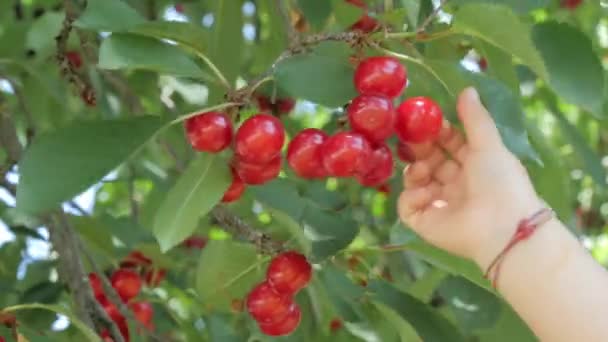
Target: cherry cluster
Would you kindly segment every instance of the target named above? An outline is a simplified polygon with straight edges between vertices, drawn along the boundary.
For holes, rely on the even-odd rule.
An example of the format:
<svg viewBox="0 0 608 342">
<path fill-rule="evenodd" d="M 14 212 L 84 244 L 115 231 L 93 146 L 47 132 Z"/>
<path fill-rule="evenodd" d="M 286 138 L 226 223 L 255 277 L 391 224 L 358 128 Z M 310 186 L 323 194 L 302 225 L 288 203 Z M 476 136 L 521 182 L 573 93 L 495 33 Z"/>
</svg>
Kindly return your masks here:
<svg viewBox="0 0 608 342">
<path fill-rule="evenodd" d="M 135 301 L 143 286 L 155 287 L 164 279 L 166 270 L 152 268 L 152 261 L 139 251 L 132 251 L 121 263 L 121 268 L 113 272 L 110 278 L 111 285 L 125 304 L 132 310 L 135 317 L 146 329 L 154 330 L 154 325 L 152 321 L 154 312 L 151 304 L 146 301 Z M 125 341 L 129 342 L 129 331 L 126 318 L 121 314 L 117 306 L 109 300 L 104 292 L 101 280 L 98 274 L 94 273 L 89 273 L 89 282 L 96 300 L 100 303 L 108 315 L 115 323 L 118 327 Z M 100 335 L 105 341 L 112 341 L 108 330 L 103 330 Z"/>
<path fill-rule="evenodd" d="M 295 294 L 309 283 L 312 275 L 312 268 L 304 256 L 294 251 L 288 251 L 277 256 L 271 261 L 266 273 L 266 280 L 254 287 L 247 297 L 246 304 L 249 313 L 256 320 L 261 331 L 265 334 L 271 336 L 280 336 L 292 333 L 298 327 L 301 317 L 301 311 L 294 299 Z"/>
</svg>

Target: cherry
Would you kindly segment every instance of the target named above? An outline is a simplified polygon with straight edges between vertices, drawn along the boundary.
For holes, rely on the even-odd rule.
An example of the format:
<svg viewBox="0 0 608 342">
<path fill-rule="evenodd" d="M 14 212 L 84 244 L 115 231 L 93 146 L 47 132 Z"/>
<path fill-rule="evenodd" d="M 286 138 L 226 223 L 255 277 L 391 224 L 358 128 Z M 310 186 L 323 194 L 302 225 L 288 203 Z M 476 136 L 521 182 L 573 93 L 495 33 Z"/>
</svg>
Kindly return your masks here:
<svg viewBox="0 0 608 342">
<path fill-rule="evenodd" d="M 274 290 L 281 294 L 288 295 L 293 295 L 308 284 L 312 275 L 312 269 L 305 256 L 294 251 L 288 251 L 276 256 L 271 262 L 267 270 L 266 280 L 272 286 Z"/>
<path fill-rule="evenodd" d="M 235 152 L 241 160 L 251 163 L 262 164 L 269 162 L 279 155 L 284 143 L 285 137 L 285 132 L 282 124 L 277 118 L 267 114 L 257 114 L 244 121 L 236 133 L 235 142 Z"/>
<path fill-rule="evenodd" d="M 130 253 L 120 264 L 121 269 L 122 268 L 134 268 L 140 266 L 149 266 L 152 264 L 152 260 L 144 255 L 141 251 L 135 250 Z"/>
<path fill-rule="evenodd" d="M 183 4 L 179 3 L 174 5 L 174 8 L 177 13 L 183 14 L 184 12 L 184 8 Z"/>
<path fill-rule="evenodd" d="M 387 184 L 383 184 L 381 185 L 380 185 L 376 188 L 378 192 L 388 195 L 391 193 L 391 189 L 389 185 Z"/>
<path fill-rule="evenodd" d="M 415 160 L 415 155 L 411 148 L 406 144 L 400 141 L 397 144 L 397 154 L 400 160 L 407 163 L 413 163 Z"/>
<path fill-rule="evenodd" d="M 81 67 L 83 63 L 80 53 L 76 51 L 69 51 L 65 53 L 65 56 L 72 67 L 77 69 Z"/>
<path fill-rule="evenodd" d="M 583 0 L 562 0 L 560 4 L 560 7 L 570 9 L 568 10 L 573 10 L 575 9 L 582 4 Z"/>
<path fill-rule="evenodd" d="M 154 311 L 152 306 L 149 302 L 145 301 L 139 302 L 134 302 L 129 305 L 130 309 L 133 311 L 135 318 L 145 326 L 147 326 L 151 323 L 153 316 Z"/>
<path fill-rule="evenodd" d="M 256 97 L 257 103 L 260 110 L 260 111 L 265 112 L 272 113 L 273 104 L 271 102 L 270 98 L 264 95 L 259 95 L 257 96 Z"/>
<path fill-rule="evenodd" d="M 249 294 L 246 301 L 246 304 L 248 311 L 253 318 L 259 322 L 274 323 L 282 320 L 290 312 L 290 307 L 293 303 L 293 299 L 289 296 L 282 295 L 275 291 L 268 282 L 264 282 L 257 285 Z"/>
<path fill-rule="evenodd" d="M 243 160 L 239 156 L 233 160 L 233 165 L 239 176 L 245 184 L 254 185 L 258 185 L 263 184 L 275 178 L 279 175 L 281 168 L 281 156 L 278 155 L 268 162 L 264 164 L 250 163 Z"/>
<path fill-rule="evenodd" d="M 142 281 L 139 275 L 133 271 L 128 269 L 119 269 L 113 273 L 111 277 L 111 283 L 112 285 L 119 295 L 125 302 L 138 295 L 139 292 L 142 286 Z"/>
<path fill-rule="evenodd" d="M 226 114 L 218 112 L 208 112 L 197 115 L 186 120 L 185 127 L 188 139 L 193 148 L 199 151 L 215 153 L 221 151 L 230 145 L 232 138 L 232 123 Z"/>
<path fill-rule="evenodd" d="M 481 71 L 486 71 L 488 66 L 487 58 L 483 57 L 479 60 L 478 64 Z"/>
<path fill-rule="evenodd" d="M 367 33 L 374 31 L 378 27 L 378 23 L 375 19 L 371 17 L 365 12 L 358 21 L 353 24 L 350 28 L 352 30 L 358 30 Z M 367 12 L 367 5 L 361 0 L 347 0 L 345 1 L 353 5 L 365 9 Z"/>
<path fill-rule="evenodd" d="M 196 249 L 201 249 L 205 247 L 208 241 L 209 240 L 205 237 L 201 236 L 191 236 L 184 241 L 182 242 L 182 246 L 187 248 Z"/>
<path fill-rule="evenodd" d="M 90 273 L 88 276 L 89 282 L 95 297 L 98 301 L 105 296 L 103 289 L 103 286 L 101 280 L 98 275 L 94 273 Z"/>
<path fill-rule="evenodd" d="M 354 83 L 356 88 L 360 94 L 371 95 L 382 95 L 390 98 L 394 98 L 400 95 L 406 85 L 407 79 L 406 69 L 398 60 L 392 57 L 380 56 L 365 58 L 356 69 L 354 77 Z"/>
<path fill-rule="evenodd" d="M 330 328 L 331 332 L 334 332 L 342 328 L 343 324 L 341 319 L 339 318 L 335 318 L 330 321 Z"/>
<path fill-rule="evenodd" d="M 415 97 L 405 100 L 397 109 L 397 115 L 395 125 L 395 130 L 399 138 L 403 142 L 420 143 L 433 140 L 438 136 L 441 129 L 443 118 L 442 111 L 438 104 L 429 98 L 425 97 Z"/>
<path fill-rule="evenodd" d="M 153 269 L 146 272 L 144 276 L 145 283 L 149 286 L 154 287 L 156 287 L 165 279 L 167 270 L 163 268 L 159 268 L 161 269 Z"/>
<path fill-rule="evenodd" d="M 373 187 L 378 186 L 390 179 L 393 174 L 394 163 L 391 151 L 386 144 L 382 143 L 373 150 L 371 157 L 368 162 L 368 170 L 356 176 L 359 183 L 364 186 Z"/>
<path fill-rule="evenodd" d="M 298 326 L 300 322 L 301 318 L 301 310 L 297 304 L 293 303 L 289 308 L 289 310 L 286 315 L 283 319 L 277 322 L 268 323 L 260 322 L 259 325 L 261 331 L 265 334 L 271 336 L 282 336 L 287 335 L 293 332 Z"/>
<path fill-rule="evenodd" d="M 222 202 L 227 203 L 233 202 L 237 200 L 241 197 L 245 190 L 246 186 L 242 179 L 239 176 L 236 171 L 232 167 L 232 176 L 233 180 L 229 188 L 225 192 L 221 200 Z"/>
<path fill-rule="evenodd" d="M 351 127 L 354 131 L 363 135 L 370 141 L 375 142 L 384 141 L 393 133 L 395 112 L 391 100 L 383 96 L 365 95 L 361 95 L 353 99 L 347 110 L 348 117 Z"/>
<path fill-rule="evenodd" d="M 292 111 L 295 106 L 295 100 L 291 98 L 281 98 L 283 99 L 278 99 L 276 104 L 278 112 L 284 114 L 286 114 Z"/>
<path fill-rule="evenodd" d="M 329 136 L 321 130 L 313 128 L 307 128 L 298 133 L 292 140 L 289 145 L 287 151 L 287 161 L 290 166 L 298 176 L 309 179 L 326 177 L 327 173 L 323 165 L 323 160 L 321 151 L 324 143 Z"/>
<path fill-rule="evenodd" d="M 339 132 L 326 140 L 322 147 L 323 164 L 329 175 L 339 177 L 347 177 L 355 175 L 358 172 L 365 169 L 365 166 L 371 153 L 371 148 L 369 143 L 365 137 L 357 133 L 351 132 Z"/>
</svg>

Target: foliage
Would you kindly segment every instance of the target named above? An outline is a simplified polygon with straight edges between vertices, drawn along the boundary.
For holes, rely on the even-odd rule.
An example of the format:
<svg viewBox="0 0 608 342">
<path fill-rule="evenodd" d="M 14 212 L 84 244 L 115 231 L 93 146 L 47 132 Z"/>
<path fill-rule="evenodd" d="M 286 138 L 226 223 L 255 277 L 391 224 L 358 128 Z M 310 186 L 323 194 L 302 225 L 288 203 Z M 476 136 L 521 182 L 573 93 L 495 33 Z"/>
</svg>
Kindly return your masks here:
<svg viewBox="0 0 608 342">
<path fill-rule="evenodd" d="M 457 0 L 445 2 L 425 0 L 365 0 L 368 11 L 341 0 L 191 0 L 181 2 L 128 0 L 0 1 L 0 241 L 0 321 L 0 336 L 38 341 L 94 340 L 101 332 L 94 319 L 82 314 L 84 304 L 90 314 L 95 302 L 87 301 L 87 272 L 112 273 L 131 251 L 139 251 L 151 261 L 139 269 L 147 284 L 138 298 L 154 304 L 153 333 L 139 326 L 129 317 L 131 341 L 265 341 L 273 339 L 263 335 L 243 308 L 244 295 L 263 278 L 270 254 L 280 248 L 302 251 L 315 266 L 312 283 L 295 297 L 302 310 L 302 322 L 296 331 L 280 341 L 461 341 L 536 340 L 530 331 L 490 287 L 474 264 L 428 246 L 398 221 L 396 206 L 403 163 L 398 161 L 394 176 L 384 189 L 365 188 L 350 179 L 302 180 L 285 164 L 278 180 L 249 188 L 239 202 L 218 204 L 230 184 L 229 151 L 214 155 L 193 151 L 184 135 L 182 121 L 200 112 L 224 110 L 236 125 L 258 111 L 256 97 L 298 100 L 293 112 L 280 116 L 289 137 L 309 126 L 333 132 L 343 125 L 344 107 L 356 94 L 352 81 L 356 62 L 365 56 L 390 55 L 401 59 L 408 72 L 409 83 L 401 99 L 423 95 L 435 99 L 456 126 L 455 101 L 460 90 L 474 84 L 494 117 L 506 146 L 524 161 L 540 195 L 556 210 L 560 218 L 586 242 L 599 262 L 608 263 L 606 171 L 608 96 L 605 76 L 608 65 L 608 9 L 598 1 L 585 1 L 574 9 L 562 8 L 558 0 Z M 366 34 L 349 30 L 364 14 L 379 22 L 382 28 Z M 167 271 L 166 278 L 154 285 L 154 272 Z M 58 313 L 72 322 L 66 327 L 56 323 Z"/>
</svg>

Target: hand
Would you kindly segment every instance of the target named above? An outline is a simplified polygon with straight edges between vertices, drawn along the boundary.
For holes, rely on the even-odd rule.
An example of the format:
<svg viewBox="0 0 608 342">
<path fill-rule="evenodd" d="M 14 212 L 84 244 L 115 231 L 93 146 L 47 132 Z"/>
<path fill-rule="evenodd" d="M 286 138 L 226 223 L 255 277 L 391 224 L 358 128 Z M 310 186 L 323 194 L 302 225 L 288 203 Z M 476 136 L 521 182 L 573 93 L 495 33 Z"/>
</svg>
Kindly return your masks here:
<svg viewBox="0 0 608 342">
<path fill-rule="evenodd" d="M 525 169 L 516 157 L 504 146 L 492 118 L 481 103 L 477 91 L 473 88 L 467 88 L 459 95 L 457 107 L 459 117 L 464 126 L 467 137 L 466 142 L 462 133 L 448 124 L 444 125 L 437 142 L 410 146 L 417 160 L 404 173 L 405 190 L 399 198 L 398 209 L 401 219 L 423 238 L 432 244 L 455 254 L 472 259 L 484 270 L 506 245 L 516 229 L 518 222 L 543 207 L 543 203 L 537 196 Z"/>
</svg>

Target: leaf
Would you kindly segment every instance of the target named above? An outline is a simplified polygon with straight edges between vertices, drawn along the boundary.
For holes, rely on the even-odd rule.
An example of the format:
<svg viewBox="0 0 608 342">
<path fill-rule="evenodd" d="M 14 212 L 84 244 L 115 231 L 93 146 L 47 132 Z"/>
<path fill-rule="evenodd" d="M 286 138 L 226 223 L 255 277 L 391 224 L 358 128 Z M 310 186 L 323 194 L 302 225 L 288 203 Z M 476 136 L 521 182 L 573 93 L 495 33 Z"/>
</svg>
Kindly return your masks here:
<svg viewBox="0 0 608 342">
<path fill-rule="evenodd" d="M 256 251 L 253 245 L 226 240 L 222 241 L 210 240 L 203 250 L 201 254 L 196 275 L 196 289 L 202 303 L 210 310 L 229 310 L 233 299 L 242 300 L 256 283 L 262 281 L 264 269 L 257 257 Z"/>
<path fill-rule="evenodd" d="M 539 153 L 543 165 L 533 164 L 526 165 L 529 172 L 535 188 L 539 195 L 546 201 L 549 206 L 555 210 L 559 218 L 564 222 L 569 222 L 572 211 L 571 205 L 573 197 L 569 172 L 555 148 L 549 143 L 547 139 L 538 128 L 530 123 L 528 130 L 531 139 L 536 151 Z"/>
<path fill-rule="evenodd" d="M 511 342 L 515 341 L 520 342 L 535 342 L 539 341 L 525 323 L 506 303 L 503 307 L 502 313 L 499 320 L 495 326 L 489 329 L 479 332 L 479 342 Z"/>
<path fill-rule="evenodd" d="M 458 5 L 470 3 L 484 3 L 501 5 L 506 6 L 510 8 L 515 12 L 522 14 L 541 8 L 546 7 L 550 2 L 550 0 L 455 0 L 450 4 L 454 5 Z"/>
<path fill-rule="evenodd" d="M 161 119 L 149 116 L 119 120 L 103 120 L 80 122 L 74 122 L 63 128 L 39 136 L 25 152 L 19 165 L 20 179 L 17 189 L 17 206 L 20 211 L 32 214 L 40 213 L 53 208 L 83 191 L 100 179 L 128 158 L 147 142 L 162 125 Z"/>
<path fill-rule="evenodd" d="M 335 214 L 327 211 L 322 211 L 313 207 L 307 206 L 302 219 L 305 229 L 305 234 L 312 242 L 312 252 L 311 259 L 315 262 L 319 262 L 335 254 L 349 245 L 357 235 L 359 231 L 358 223 L 351 218 L 344 215 Z"/>
<path fill-rule="evenodd" d="M 571 26 L 553 21 L 536 24 L 532 32 L 532 37 L 544 60 L 548 73 L 549 85 L 565 100 L 581 107 L 591 112 L 598 118 L 605 117 L 602 111 L 604 90 L 604 72 L 597 53 L 595 53 L 590 39 L 583 33 Z"/>
<path fill-rule="evenodd" d="M 117 34 L 115 33 L 102 41 L 99 54 L 99 68 L 112 70 L 121 69 L 142 69 L 155 71 L 161 73 L 171 74 L 176 76 L 193 77 L 203 77 L 203 72 L 192 60 L 189 56 L 176 47 L 152 38 L 138 36 L 127 34 Z"/>
<path fill-rule="evenodd" d="M 251 187 L 250 189 L 257 199 L 267 205 L 286 214 L 299 223 L 307 204 L 305 200 L 301 198 L 294 182 L 287 179 L 283 179 L 279 178 L 271 182 L 259 187 Z"/>
<path fill-rule="evenodd" d="M 581 162 L 583 168 L 594 180 L 595 184 L 601 187 L 606 187 L 606 173 L 600 158 L 589 145 L 583 136 L 574 125 L 569 122 L 557 108 L 552 108 L 551 111 L 556 119 L 563 135 L 572 147 L 575 155 Z"/>
<path fill-rule="evenodd" d="M 1 310 L 4 312 L 9 312 L 25 310 L 40 309 L 51 311 L 60 314 L 67 316 L 72 324 L 85 335 L 88 341 L 98 342 L 102 342 L 99 336 L 93 331 L 89 328 L 73 314 L 69 311 L 58 305 L 47 305 L 34 303 L 32 304 L 23 304 L 6 307 Z"/>
<path fill-rule="evenodd" d="M 136 11 L 128 5 L 123 0 L 88 0 L 87 5 L 85 10 L 75 23 L 75 25 L 82 28 L 100 31 L 108 31 L 112 32 L 128 30 L 140 24 L 145 22 L 145 19 Z"/>
<path fill-rule="evenodd" d="M 512 61 L 512 56 L 508 53 L 500 49 L 493 45 L 482 40 L 479 40 L 475 45 L 477 49 L 487 61 L 487 69 L 486 74 L 500 81 L 509 87 L 513 93 L 518 94 L 520 84 L 517 73 Z"/>
<path fill-rule="evenodd" d="M 153 22 L 146 22 L 133 28 L 128 31 L 130 33 L 161 39 L 168 39 L 184 45 L 201 53 L 205 51 L 205 43 L 208 39 L 208 33 L 199 26 L 189 23 L 170 21 L 157 21 Z"/>
<path fill-rule="evenodd" d="M 495 295 L 479 288 L 463 278 L 459 277 L 450 277 L 443 282 L 438 291 L 448 304 L 457 321 L 464 331 L 469 332 L 479 329 L 487 328 L 495 325 L 501 315 L 502 307 L 501 303 Z"/>
<path fill-rule="evenodd" d="M 399 335 L 401 341 L 411 341 L 422 342 L 422 339 L 418 335 L 415 330 L 405 319 L 392 309 L 388 306 L 379 302 L 375 302 L 374 304 L 376 308 L 384 317 L 391 325 L 395 327 Z"/>
<path fill-rule="evenodd" d="M 507 7 L 489 4 L 482 4 L 470 3 L 462 6 L 455 14 L 453 21 L 453 25 L 456 32 L 460 32 L 472 35 L 480 38 L 496 46 L 518 58 L 523 63 L 529 66 L 539 75 L 543 78 L 547 78 L 547 71 L 540 56 L 533 43 L 530 36 L 530 29 Z"/>
<path fill-rule="evenodd" d="M 232 0 L 213 0 L 211 10 L 214 15 L 214 22 L 212 28 L 212 32 L 209 57 L 222 72 L 229 82 L 233 85 L 240 71 L 241 61 L 243 54 L 243 44 L 244 40 L 242 32 L 243 21 L 241 9 L 241 2 Z"/>
<path fill-rule="evenodd" d="M 354 5 L 346 1 L 342 0 L 331 0 L 331 2 L 336 20 L 343 28 L 348 28 L 358 20 L 364 14 L 364 9 Z"/>
<path fill-rule="evenodd" d="M 371 299 L 375 302 L 381 303 L 392 309 L 407 321 L 416 331 L 423 341 L 465 341 L 459 330 L 441 315 L 433 310 L 428 306 L 406 293 L 400 291 L 396 288 L 384 281 L 375 280 L 370 283 L 368 287 L 371 291 Z"/>
<path fill-rule="evenodd" d="M 301 9 L 304 15 L 307 20 L 314 28 L 319 29 L 323 28 L 329 17 L 331 13 L 332 7 L 331 2 L 326 0 L 297 0 L 298 7 Z"/>
<path fill-rule="evenodd" d="M 305 55 L 299 55 L 288 58 L 279 63 L 274 71 L 275 78 L 280 88 L 285 90 L 292 97 L 305 99 L 332 108 L 339 107 L 347 103 L 357 94 L 353 84 L 354 70 L 340 47 L 339 42 L 322 44 L 312 53 Z"/>
<path fill-rule="evenodd" d="M 60 31 L 65 14 L 60 13 L 48 12 L 33 22 L 27 34 L 26 48 L 34 50 L 38 54 L 45 56 L 53 52 L 56 47 L 54 39 Z"/>
<path fill-rule="evenodd" d="M 220 156 L 204 153 L 195 158 L 183 173 L 169 192 L 158 210 L 154 222 L 153 232 L 163 252 L 167 251 L 191 235 L 194 231 L 200 218 L 206 214 L 213 206 L 219 202 L 231 182 L 231 174 L 227 164 Z"/>
</svg>

